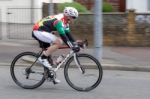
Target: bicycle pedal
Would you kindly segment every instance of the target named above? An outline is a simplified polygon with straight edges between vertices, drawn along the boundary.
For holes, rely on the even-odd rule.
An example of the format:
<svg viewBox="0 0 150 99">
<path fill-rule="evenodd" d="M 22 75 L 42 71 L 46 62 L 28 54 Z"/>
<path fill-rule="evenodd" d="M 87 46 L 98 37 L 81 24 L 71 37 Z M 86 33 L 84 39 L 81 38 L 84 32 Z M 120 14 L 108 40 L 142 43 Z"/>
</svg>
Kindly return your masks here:
<svg viewBox="0 0 150 99">
<path fill-rule="evenodd" d="M 54 85 L 58 84 L 58 81 L 57 83 L 54 79 L 53 82 Z"/>
</svg>

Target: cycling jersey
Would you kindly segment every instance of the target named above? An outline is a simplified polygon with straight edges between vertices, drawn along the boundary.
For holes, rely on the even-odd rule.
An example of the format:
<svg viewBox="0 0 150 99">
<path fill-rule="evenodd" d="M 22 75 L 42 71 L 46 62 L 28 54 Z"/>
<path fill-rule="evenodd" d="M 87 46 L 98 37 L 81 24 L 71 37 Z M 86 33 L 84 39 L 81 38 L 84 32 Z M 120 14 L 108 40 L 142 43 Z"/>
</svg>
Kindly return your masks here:
<svg viewBox="0 0 150 99">
<path fill-rule="evenodd" d="M 43 31 L 51 33 L 53 31 L 58 31 L 59 34 L 65 43 L 67 44 L 67 40 L 68 41 L 74 42 L 75 41 L 71 34 L 70 33 L 69 25 L 64 18 L 64 15 L 63 14 L 59 14 L 57 15 L 49 16 L 42 19 L 36 23 L 33 27 L 33 31 Z"/>
<path fill-rule="evenodd" d="M 58 31 L 59 34 L 64 35 L 65 33 L 69 33 L 70 32 L 69 25 L 64 19 L 64 15 L 63 14 L 59 14 L 57 15 L 49 16 L 45 18 L 44 18 L 39 21 L 33 26 L 33 30 L 44 31 L 49 32 L 49 33 L 53 31 Z"/>
</svg>

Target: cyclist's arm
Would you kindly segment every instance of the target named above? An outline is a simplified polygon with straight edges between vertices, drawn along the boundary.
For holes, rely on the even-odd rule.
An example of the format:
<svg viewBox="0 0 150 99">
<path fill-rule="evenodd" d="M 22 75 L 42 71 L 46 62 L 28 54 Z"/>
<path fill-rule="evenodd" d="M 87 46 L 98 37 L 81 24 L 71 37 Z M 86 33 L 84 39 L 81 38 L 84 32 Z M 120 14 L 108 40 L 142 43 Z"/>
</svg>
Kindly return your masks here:
<svg viewBox="0 0 150 99">
<path fill-rule="evenodd" d="M 65 32 L 67 36 L 71 42 L 75 42 L 75 40 L 71 34 L 70 31 L 69 27 L 65 29 Z"/>
<path fill-rule="evenodd" d="M 62 24 L 62 21 L 57 21 L 57 24 L 56 22 L 55 26 L 60 36 L 63 40 L 69 47 L 73 47 L 73 45 L 68 36 L 66 35 L 67 33 L 66 34 Z"/>
</svg>

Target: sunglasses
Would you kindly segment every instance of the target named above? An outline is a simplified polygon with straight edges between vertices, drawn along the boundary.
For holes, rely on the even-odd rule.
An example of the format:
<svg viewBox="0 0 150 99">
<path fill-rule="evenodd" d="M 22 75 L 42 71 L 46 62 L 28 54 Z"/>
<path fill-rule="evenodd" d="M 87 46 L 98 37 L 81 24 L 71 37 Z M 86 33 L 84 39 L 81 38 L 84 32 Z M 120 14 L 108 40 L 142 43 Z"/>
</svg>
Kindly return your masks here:
<svg viewBox="0 0 150 99">
<path fill-rule="evenodd" d="M 72 16 L 72 17 L 70 18 L 75 19 L 77 18 Z"/>
<path fill-rule="evenodd" d="M 76 17 L 72 17 L 72 16 L 66 20 L 70 21 L 72 19 L 76 19 Z M 70 18 L 71 18 L 71 19 L 70 20 Z"/>
</svg>

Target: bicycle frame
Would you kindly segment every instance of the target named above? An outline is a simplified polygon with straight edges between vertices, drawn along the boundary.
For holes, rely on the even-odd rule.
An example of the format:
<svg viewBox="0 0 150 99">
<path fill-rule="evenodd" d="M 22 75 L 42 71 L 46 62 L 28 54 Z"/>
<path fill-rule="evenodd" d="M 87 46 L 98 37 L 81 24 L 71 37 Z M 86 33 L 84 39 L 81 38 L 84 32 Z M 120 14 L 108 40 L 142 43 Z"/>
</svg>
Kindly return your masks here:
<svg viewBox="0 0 150 99">
<path fill-rule="evenodd" d="M 77 58 L 77 53 L 75 53 L 75 52 L 71 50 L 69 54 L 67 54 L 65 58 L 64 58 L 62 62 L 60 62 L 54 70 L 56 72 L 63 64 L 67 62 L 68 59 L 72 56 L 74 56 L 74 59 L 76 64 L 81 72 L 83 72 L 81 68 L 81 66 Z"/>
<path fill-rule="evenodd" d="M 63 61 L 60 62 L 54 70 L 56 72 L 63 64 L 67 62 L 68 59 L 72 56 L 74 56 L 72 55 L 77 53 L 75 53 L 71 50 L 69 54 L 67 54 L 65 58 L 64 57 Z"/>
<path fill-rule="evenodd" d="M 75 52 L 72 50 L 68 53 L 70 54 L 65 55 L 67 56 L 63 59 L 64 60 L 60 62 L 54 70 L 55 72 L 58 71 L 58 70 L 63 64 L 67 62 L 67 61 L 72 55 L 74 57 L 75 63 L 81 72 L 84 73 L 84 71 L 77 57 L 77 52 Z M 83 44 L 83 48 L 86 48 L 88 45 L 88 43 L 86 39 Z M 43 50 L 39 53 L 40 57 L 42 53 L 45 49 L 42 49 Z M 66 47 L 59 48 L 62 49 L 67 48 L 69 47 L 64 46 Z M 52 60 L 53 60 L 53 59 L 52 58 Z M 37 61 L 37 60 L 36 59 L 36 61 Z M 31 67 L 32 67 L 32 66 L 31 65 Z"/>
</svg>

